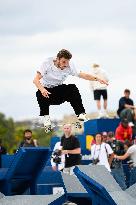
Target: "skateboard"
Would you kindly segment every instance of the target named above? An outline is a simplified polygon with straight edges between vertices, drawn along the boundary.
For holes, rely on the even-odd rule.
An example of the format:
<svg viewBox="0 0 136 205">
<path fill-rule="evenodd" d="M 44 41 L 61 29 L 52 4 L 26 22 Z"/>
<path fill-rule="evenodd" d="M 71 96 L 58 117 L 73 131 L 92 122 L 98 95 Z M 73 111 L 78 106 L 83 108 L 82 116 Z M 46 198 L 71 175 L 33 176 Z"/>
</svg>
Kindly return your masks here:
<svg viewBox="0 0 136 205">
<path fill-rule="evenodd" d="M 64 125 L 51 125 L 47 126 L 40 125 L 36 126 L 45 130 L 45 133 L 48 133 L 52 131 L 57 131 L 59 127 L 62 127 Z"/>
<path fill-rule="evenodd" d="M 64 126 L 64 124 L 61 124 L 57 125 L 48 125 L 50 126 L 37 125 L 35 126 L 41 128 L 45 130 L 45 133 L 48 133 L 52 131 L 56 131 L 60 128 Z M 73 123 L 71 123 L 72 127 L 73 125 L 75 129 L 82 129 L 83 127 L 83 123 L 85 122 L 81 121 L 77 121 Z"/>
</svg>

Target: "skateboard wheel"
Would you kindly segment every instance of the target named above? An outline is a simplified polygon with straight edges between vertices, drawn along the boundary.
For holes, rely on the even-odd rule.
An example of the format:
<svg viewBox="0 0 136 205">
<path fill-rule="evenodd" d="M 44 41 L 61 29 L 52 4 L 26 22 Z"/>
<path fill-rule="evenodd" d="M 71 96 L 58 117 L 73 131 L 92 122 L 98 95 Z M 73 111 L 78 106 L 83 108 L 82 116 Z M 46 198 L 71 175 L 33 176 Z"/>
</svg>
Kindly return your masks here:
<svg viewBox="0 0 136 205">
<path fill-rule="evenodd" d="M 51 125 L 46 127 L 45 128 L 45 132 L 47 133 L 51 131 Z"/>
</svg>

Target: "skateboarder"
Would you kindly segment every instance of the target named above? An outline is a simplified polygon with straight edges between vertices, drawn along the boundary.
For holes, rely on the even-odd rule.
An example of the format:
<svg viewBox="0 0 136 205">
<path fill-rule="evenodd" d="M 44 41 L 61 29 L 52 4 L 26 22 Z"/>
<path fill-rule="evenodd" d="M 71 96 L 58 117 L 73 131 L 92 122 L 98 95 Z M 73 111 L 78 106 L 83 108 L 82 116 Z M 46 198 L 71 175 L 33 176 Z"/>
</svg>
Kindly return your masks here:
<svg viewBox="0 0 136 205">
<path fill-rule="evenodd" d="M 93 81 L 98 81 L 103 84 L 107 84 L 108 83 L 104 80 L 100 79 L 87 73 L 81 72 L 83 71 L 78 72 L 75 67 L 73 63 L 70 61 L 72 57 L 72 54 L 67 50 L 63 49 L 58 52 L 58 53 L 56 57 L 51 57 L 45 60 L 41 67 L 38 69 L 35 77 L 33 81 L 33 82 L 39 90 L 36 93 L 37 100 L 40 108 L 40 116 L 43 116 L 43 123 L 45 128 L 50 127 L 51 123 L 49 113 L 49 106 L 52 105 L 58 105 L 66 101 L 70 103 L 74 110 L 76 115 L 77 115 L 78 119 L 83 121 L 86 120 L 85 110 L 83 106 L 81 96 L 78 89 L 75 84 L 67 84 L 69 85 L 63 84 L 68 75 L 76 76 L 83 79 Z"/>
</svg>

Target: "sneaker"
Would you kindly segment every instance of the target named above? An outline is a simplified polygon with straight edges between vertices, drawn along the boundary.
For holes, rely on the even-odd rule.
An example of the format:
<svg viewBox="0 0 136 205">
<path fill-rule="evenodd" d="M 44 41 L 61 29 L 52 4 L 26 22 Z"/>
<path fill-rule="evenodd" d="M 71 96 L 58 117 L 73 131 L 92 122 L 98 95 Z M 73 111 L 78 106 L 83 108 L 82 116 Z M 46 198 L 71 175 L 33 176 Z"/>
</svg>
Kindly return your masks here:
<svg viewBox="0 0 136 205">
<path fill-rule="evenodd" d="M 101 112 L 99 112 L 97 119 L 103 118 L 104 116 L 105 115 Z"/>
<path fill-rule="evenodd" d="M 81 113 L 78 117 L 78 120 L 81 121 L 87 121 L 89 119 L 86 118 L 86 114 L 85 113 Z"/>
<path fill-rule="evenodd" d="M 108 111 L 104 111 L 103 113 L 103 117 L 108 118 L 109 118 L 109 116 L 107 112 Z"/>
<path fill-rule="evenodd" d="M 133 122 L 129 122 L 128 124 L 131 128 L 132 126 L 133 128 L 134 124 Z"/>
<path fill-rule="evenodd" d="M 43 121 L 44 127 L 48 127 L 51 126 L 51 122 L 50 117 L 49 115 L 45 115 L 43 119 Z"/>
</svg>

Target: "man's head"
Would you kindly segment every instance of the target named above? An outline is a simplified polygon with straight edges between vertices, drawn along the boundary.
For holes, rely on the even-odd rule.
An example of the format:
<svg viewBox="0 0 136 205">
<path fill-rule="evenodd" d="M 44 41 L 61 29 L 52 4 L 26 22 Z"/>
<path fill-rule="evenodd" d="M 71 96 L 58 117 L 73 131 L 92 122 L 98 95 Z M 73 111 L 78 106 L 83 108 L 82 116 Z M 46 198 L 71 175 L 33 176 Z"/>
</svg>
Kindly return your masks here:
<svg viewBox="0 0 136 205">
<path fill-rule="evenodd" d="M 101 133 L 97 133 L 95 136 L 95 140 L 96 144 L 101 144 L 103 139 L 102 136 L 102 134 Z"/>
<path fill-rule="evenodd" d="M 127 98 L 129 98 L 130 94 L 130 90 L 129 89 L 125 89 L 124 92 L 124 96 Z"/>
<path fill-rule="evenodd" d="M 101 67 L 97 64 L 93 64 L 92 67 L 94 68 L 96 68 Z"/>
<path fill-rule="evenodd" d="M 109 142 L 113 142 L 115 139 L 114 132 L 110 131 L 109 131 L 107 135 L 107 141 Z"/>
<path fill-rule="evenodd" d="M 58 67 L 62 70 L 66 68 L 67 67 L 69 67 L 69 62 L 72 57 L 72 55 L 68 50 L 64 49 L 63 49 L 59 51 L 57 55 L 56 63 Z"/>
<path fill-rule="evenodd" d="M 72 131 L 72 127 L 71 124 L 64 124 L 63 129 L 64 133 L 66 136 L 70 136 Z"/>
<path fill-rule="evenodd" d="M 127 118 L 123 118 L 121 121 L 122 126 L 125 128 L 127 128 L 129 123 Z"/>
<path fill-rule="evenodd" d="M 107 140 L 107 132 L 103 131 L 105 132 L 102 132 L 103 143 L 104 142 L 108 141 Z"/>
<path fill-rule="evenodd" d="M 27 128 L 24 132 L 24 137 L 26 140 L 30 140 L 32 137 L 32 131 L 28 129 Z"/>
</svg>

